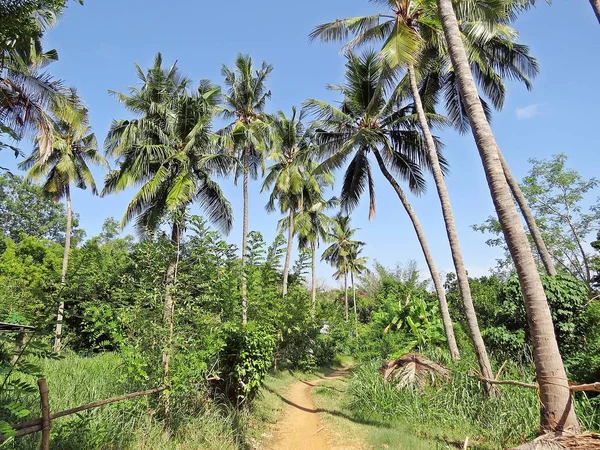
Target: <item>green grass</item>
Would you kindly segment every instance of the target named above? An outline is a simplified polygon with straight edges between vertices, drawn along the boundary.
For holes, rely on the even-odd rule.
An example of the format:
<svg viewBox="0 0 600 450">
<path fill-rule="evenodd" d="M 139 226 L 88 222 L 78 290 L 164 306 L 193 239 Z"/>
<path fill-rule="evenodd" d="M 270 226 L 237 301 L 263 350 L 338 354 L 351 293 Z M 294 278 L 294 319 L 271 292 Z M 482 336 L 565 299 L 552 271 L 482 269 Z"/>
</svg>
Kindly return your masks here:
<svg viewBox="0 0 600 450">
<path fill-rule="evenodd" d="M 157 397 L 141 397 L 108 405 L 88 411 L 58 419 L 53 422 L 51 445 L 52 450 L 137 450 L 147 449 L 170 450 L 206 449 L 211 450 L 231 450 L 240 448 L 243 444 L 244 436 L 240 433 L 245 427 L 240 425 L 243 421 L 239 415 L 230 409 L 214 404 L 204 394 L 187 394 L 185 398 L 173 396 L 173 418 L 175 430 L 169 438 L 165 437 L 163 423 L 155 417 Z M 88 358 L 70 354 L 59 360 L 41 360 L 41 365 L 49 386 L 49 399 L 51 411 L 55 412 L 90 402 L 144 389 L 153 386 L 134 386 L 124 381 L 125 375 L 120 359 L 116 354 L 106 353 Z M 2 449 L 19 450 L 33 450 L 39 448 L 40 433 L 35 433 L 6 444 Z M 33 396 L 21 399 L 31 411 L 30 418 L 40 417 L 39 396 Z"/>
<path fill-rule="evenodd" d="M 335 444 L 340 448 L 397 449 L 423 450 L 441 448 L 447 448 L 432 440 L 416 436 L 410 429 L 396 426 L 388 420 L 384 420 L 373 415 L 358 413 L 353 402 L 353 398 L 349 391 L 350 386 L 355 382 L 356 375 L 352 372 L 345 376 L 337 379 L 324 381 L 314 389 L 313 394 L 316 407 L 322 411 L 321 415 L 325 424 L 336 440 Z"/>
</svg>

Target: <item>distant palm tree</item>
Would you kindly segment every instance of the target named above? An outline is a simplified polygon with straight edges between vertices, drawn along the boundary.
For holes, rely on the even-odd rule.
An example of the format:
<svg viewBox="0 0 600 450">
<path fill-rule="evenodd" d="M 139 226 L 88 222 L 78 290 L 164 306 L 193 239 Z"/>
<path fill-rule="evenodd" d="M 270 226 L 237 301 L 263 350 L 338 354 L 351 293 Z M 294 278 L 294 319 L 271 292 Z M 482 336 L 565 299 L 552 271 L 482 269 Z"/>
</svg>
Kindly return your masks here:
<svg viewBox="0 0 600 450">
<path fill-rule="evenodd" d="M 285 224 L 287 228 L 287 248 L 283 273 L 283 297 L 287 294 L 289 272 L 295 229 L 296 215 L 302 212 L 310 203 L 310 199 L 321 197 L 321 191 L 324 186 L 332 184 L 333 180 L 332 174 L 327 172 L 312 174 L 316 164 L 311 161 L 313 150 L 310 133 L 302 123 L 303 113 L 298 114 L 294 106 L 290 119 L 280 112 L 270 122 L 270 138 L 272 143 L 269 158 L 275 162 L 268 170 L 268 174 L 263 182 L 262 191 L 271 189 L 271 194 L 266 207 L 267 211 L 274 211 L 277 203 L 281 212 L 288 214 Z"/>
<path fill-rule="evenodd" d="M 234 70 L 230 69 L 224 65 L 222 69 L 227 91 L 223 96 L 224 107 L 221 113 L 225 119 L 231 119 L 235 121 L 223 130 L 223 145 L 226 150 L 231 150 L 236 157 L 235 172 L 234 178 L 236 183 L 240 173 L 243 177 L 243 215 L 242 248 L 241 260 L 242 264 L 242 323 L 247 324 L 247 284 L 244 272 L 247 257 L 246 253 L 248 234 L 248 183 L 250 178 L 256 179 L 259 170 L 263 168 L 268 131 L 268 117 L 264 110 L 267 101 L 271 96 L 271 92 L 266 89 L 266 80 L 273 67 L 264 62 L 259 70 L 255 70 L 250 56 L 239 54 L 236 59 Z"/>
<path fill-rule="evenodd" d="M 579 426 L 572 399 L 565 370 L 556 339 L 550 310 L 534 257 L 508 187 L 499 154 L 499 149 L 479 97 L 461 34 L 461 29 L 451 0 L 437 0 L 439 15 L 443 28 L 448 50 L 460 88 L 461 95 L 482 162 L 492 197 L 520 282 L 529 322 L 541 407 L 540 427 L 542 431 L 578 430 Z"/>
<path fill-rule="evenodd" d="M 355 277 L 364 274 L 367 270 L 366 264 L 368 258 L 361 256 L 363 243 L 356 243 L 350 250 L 347 256 L 347 269 L 350 274 L 353 297 L 353 306 L 355 319 L 356 331 L 358 336 L 358 321 L 356 297 Z"/>
<path fill-rule="evenodd" d="M 311 284 L 312 312 L 314 317 L 316 313 L 316 289 L 317 285 L 316 266 L 316 252 L 317 248 L 321 242 L 327 242 L 329 238 L 329 231 L 333 221 L 331 217 L 327 214 L 328 210 L 339 207 L 339 203 L 338 199 L 334 197 L 328 200 L 319 195 L 304 199 L 304 208 L 296 217 L 295 226 L 298 236 L 299 248 L 310 248 L 311 254 L 311 267 L 312 271 Z"/>
<path fill-rule="evenodd" d="M 119 101 L 139 117 L 134 119 L 114 121 L 105 142 L 106 154 L 117 159 L 118 169 L 110 172 L 106 177 L 103 195 L 120 192 L 129 187 L 139 186 L 139 190 L 128 205 L 122 221 L 123 226 L 136 218 L 136 228 L 142 233 L 154 233 L 166 219 L 171 223 L 171 241 L 177 252 L 169 261 L 167 270 L 163 318 L 169 333 L 163 354 L 164 381 L 168 385 L 174 322 L 175 302 L 173 295 L 179 250 L 183 232 L 186 210 L 194 202 L 199 202 L 210 220 L 226 233 L 230 231 L 233 221 L 232 209 L 219 186 L 212 178 L 214 173 L 225 174 L 228 168 L 225 158 L 215 152 L 217 137 L 212 130 L 212 123 L 220 97 L 220 89 L 208 81 L 201 81 L 199 86 L 193 93 L 188 89 L 190 82 L 180 74 L 175 64 L 168 69 L 162 68 L 162 56 L 158 53 L 153 66 L 145 72 L 137 65 L 138 76 L 144 85 L 140 88 L 131 87 L 129 94 L 114 93 Z M 165 411 L 168 418 L 170 412 L 170 402 L 167 394 L 165 402 Z"/>
<path fill-rule="evenodd" d="M 67 215 L 64 252 L 61 275 L 61 285 L 65 285 L 68 266 L 71 242 L 72 226 L 72 210 L 70 186 L 73 184 L 82 189 L 90 188 L 93 194 L 97 195 L 97 189 L 89 165 L 96 164 L 108 168 L 108 163 L 98 152 L 96 136 L 92 132 L 89 123 L 87 110 L 83 105 L 73 89 L 69 99 L 71 105 L 76 105 L 76 114 L 69 114 L 70 120 L 64 121 L 56 119 L 52 121 L 52 151 L 47 155 L 40 145 L 41 138 L 37 140 L 33 152 L 26 160 L 19 164 L 19 168 L 29 170 L 24 178 L 35 181 L 44 179 L 43 190 L 57 201 L 65 198 Z M 57 321 L 55 332 L 54 351 L 60 351 L 62 335 L 65 304 L 61 299 L 58 306 Z"/>
<path fill-rule="evenodd" d="M 370 203 L 369 216 L 373 219 L 375 211 L 375 194 L 369 155 L 374 155 L 380 170 L 396 192 L 413 225 L 430 271 L 439 301 L 449 347 L 453 357 L 458 358 L 459 354 L 447 305 L 445 289 L 436 268 L 422 227 L 407 197 L 394 175 L 401 177 L 416 195 L 424 192 L 426 185 L 422 168 L 430 168 L 425 142 L 416 124 L 418 119 L 413 112 L 413 104 L 404 104 L 398 91 L 390 92 L 390 86 L 394 86 L 394 73 L 383 64 L 377 53 L 370 51 L 361 56 L 349 54 L 346 66 L 346 83 L 342 86 L 333 86 L 345 96 L 341 108 L 316 100 L 309 100 L 305 103 L 317 116 L 317 127 L 316 138 L 321 146 L 325 160 L 322 164 L 323 168 L 329 170 L 342 167 L 349 156 L 354 155 L 347 167 L 342 189 L 341 206 L 347 211 L 352 210 L 358 203 L 364 191 L 368 190 Z M 434 121 L 441 118 L 428 113 L 428 119 Z M 439 154 L 438 159 L 445 165 L 444 159 Z"/>
<path fill-rule="evenodd" d="M 349 272 L 348 257 L 356 246 L 364 245 L 363 242 L 352 239 L 357 230 L 350 227 L 350 217 L 339 214 L 334 218 L 329 233 L 329 240 L 331 243 L 325 250 L 322 255 L 321 260 L 326 261 L 338 270 L 334 274 L 334 278 L 339 279 L 344 279 L 345 321 L 349 322 L 349 307 L 347 287 L 347 277 Z"/>
</svg>

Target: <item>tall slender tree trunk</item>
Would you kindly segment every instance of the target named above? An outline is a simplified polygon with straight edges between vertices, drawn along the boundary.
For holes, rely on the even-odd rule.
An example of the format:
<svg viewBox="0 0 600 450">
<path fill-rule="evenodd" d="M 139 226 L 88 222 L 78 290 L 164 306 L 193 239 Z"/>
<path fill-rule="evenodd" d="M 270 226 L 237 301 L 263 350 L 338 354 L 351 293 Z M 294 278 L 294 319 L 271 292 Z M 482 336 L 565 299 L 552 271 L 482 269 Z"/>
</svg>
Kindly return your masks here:
<svg viewBox="0 0 600 450">
<path fill-rule="evenodd" d="M 449 195 L 440 164 L 434 139 L 430 129 L 422 103 L 413 67 L 411 65 L 408 70 L 412 92 L 420 124 L 426 140 L 428 154 L 434 179 L 441 205 L 447 235 L 456 272 L 465 315 L 470 335 L 477 357 L 481 373 L 485 378 L 490 379 L 494 377 L 486 348 L 480 330 L 472 298 L 468 277 L 463 258 Z M 486 383 L 486 389 L 490 395 L 493 391 L 492 384 Z"/>
<path fill-rule="evenodd" d="M 312 266 L 311 292 L 312 294 L 312 312 L 314 318 L 316 315 L 316 258 L 316 247 L 315 242 L 311 242 L 310 245 L 311 250 Z"/>
<path fill-rule="evenodd" d="M 72 226 L 72 206 L 70 192 L 70 187 L 68 184 L 65 189 L 66 209 L 67 216 L 66 220 L 65 243 L 63 257 L 61 276 L 61 284 L 59 305 L 57 315 L 57 321 L 55 331 L 55 339 L 53 347 L 53 351 L 57 353 L 61 350 L 62 333 L 63 325 L 65 304 L 62 298 L 63 292 L 66 282 L 66 278 L 70 253 Z"/>
<path fill-rule="evenodd" d="M 295 209 L 291 208 L 289 214 L 288 237 L 287 248 L 284 267 L 283 274 L 283 294 L 284 298 L 287 294 L 288 288 L 288 280 L 290 265 L 292 249 L 293 245 L 294 227 L 294 210 Z"/>
<path fill-rule="evenodd" d="M 172 353 L 174 329 L 174 323 L 175 301 L 173 293 L 176 281 L 178 267 L 181 235 L 180 224 L 174 223 L 172 227 L 171 241 L 176 250 L 175 258 L 171 258 L 167 270 L 165 278 L 165 298 L 163 308 L 163 322 L 167 332 L 162 358 L 163 366 L 163 384 L 168 387 L 164 392 L 163 396 L 164 402 L 164 412 L 167 425 L 170 423 L 171 415 L 170 386 L 170 364 Z"/>
<path fill-rule="evenodd" d="M 455 360 L 460 359 L 460 354 L 458 349 L 446 298 L 445 290 L 429 249 L 425 235 L 417 216 L 406 196 L 400 186 L 392 175 L 388 170 L 379 151 L 375 149 L 373 152 L 376 158 L 381 171 L 396 192 L 412 223 L 416 233 L 432 278 L 440 306 L 441 315 L 451 356 Z"/>
<path fill-rule="evenodd" d="M 590 0 L 590 3 L 593 9 L 597 19 L 600 24 L 600 0 Z"/>
<path fill-rule="evenodd" d="M 535 218 L 523 193 L 517 181 L 513 175 L 501 151 L 499 151 L 499 157 L 504 173 L 505 177 L 513 196 L 517 203 L 525 220 L 543 264 L 548 275 L 553 276 L 558 275 L 553 261 L 544 241 L 540 230 L 536 222 Z"/>
<path fill-rule="evenodd" d="M 482 161 L 491 194 L 506 241 L 515 264 L 525 302 L 534 357 L 541 407 L 540 431 L 578 430 L 579 426 L 574 407 L 564 367 L 555 336 L 551 314 L 534 258 L 507 183 L 500 159 L 497 143 L 485 115 L 472 75 L 456 17 L 451 0 L 437 0 L 439 12 L 452 63 L 458 80 L 462 99 L 471 123 L 472 130 Z"/>
<path fill-rule="evenodd" d="M 356 297 L 356 293 L 354 279 L 354 275 L 352 271 L 350 272 L 351 280 L 351 286 L 353 294 L 353 306 L 355 321 L 355 334 L 358 338 L 358 319 L 357 312 Z"/>
<path fill-rule="evenodd" d="M 245 326 L 247 323 L 247 284 L 246 271 L 247 251 L 248 227 L 248 190 L 249 168 L 249 160 L 248 149 L 245 147 L 243 157 L 243 225 L 242 248 L 241 260 L 242 278 L 241 286 L 242 306 L 242 322 Z"/>
<path fill-rule="evenodd" d="M 345 309 L 345 321 L 348 322 L 349 320 L 349 304 L 348 300 L 347 283 L 347 273 L 344 273 L 344 289 Z"/>
</svg>

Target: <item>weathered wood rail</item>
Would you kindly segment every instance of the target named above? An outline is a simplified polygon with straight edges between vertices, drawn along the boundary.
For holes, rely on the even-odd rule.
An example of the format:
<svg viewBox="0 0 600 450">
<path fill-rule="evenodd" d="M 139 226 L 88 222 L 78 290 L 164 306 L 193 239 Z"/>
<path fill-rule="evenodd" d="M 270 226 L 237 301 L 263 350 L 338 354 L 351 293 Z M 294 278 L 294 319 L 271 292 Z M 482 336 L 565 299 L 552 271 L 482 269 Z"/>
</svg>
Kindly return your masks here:
<svg viewBox="0 0 600 450">
<path fill-rule="evenodd" d="M 137 397 L 150 395 L 164 391 L 168 387 L 162 386 L 157 388 L 131 393 L 78 406 L 70 409 L 57 412 L 51 414 L 48 395 L 49 390 L 45 379 L 39 379 L 38 384 L 41 404 L 42 414 L 41 418 L 13 424 L 12 427 L 15 432 L 14 437 L 18 437 L 42 431 L 42 438 L 40 448 L 42 450 L 49 450 L 50 433 L 52 421 L 62 417 L 109 404 Z M 0 443 L 4 442 L 9 437 L 0 435 Z"/>
</svg>

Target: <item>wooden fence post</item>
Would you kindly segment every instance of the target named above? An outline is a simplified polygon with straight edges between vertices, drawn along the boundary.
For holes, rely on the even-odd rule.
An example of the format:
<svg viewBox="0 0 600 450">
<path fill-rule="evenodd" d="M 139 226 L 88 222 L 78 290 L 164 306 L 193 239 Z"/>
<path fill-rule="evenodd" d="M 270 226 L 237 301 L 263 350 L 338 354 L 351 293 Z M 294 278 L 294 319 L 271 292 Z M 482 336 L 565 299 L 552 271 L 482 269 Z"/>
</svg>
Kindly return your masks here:
<svg viewBox="0 0 600 450">
<path fill-rule="evenodd" d="M 38 379 L 38 385 L 41 399 L 42 421 L 42 437 L 41 441 L 40 450 L 50 450 L 50 435 L 51 423 L 49 406 L 48 387 L 45 379 Z"/>
</svg>

